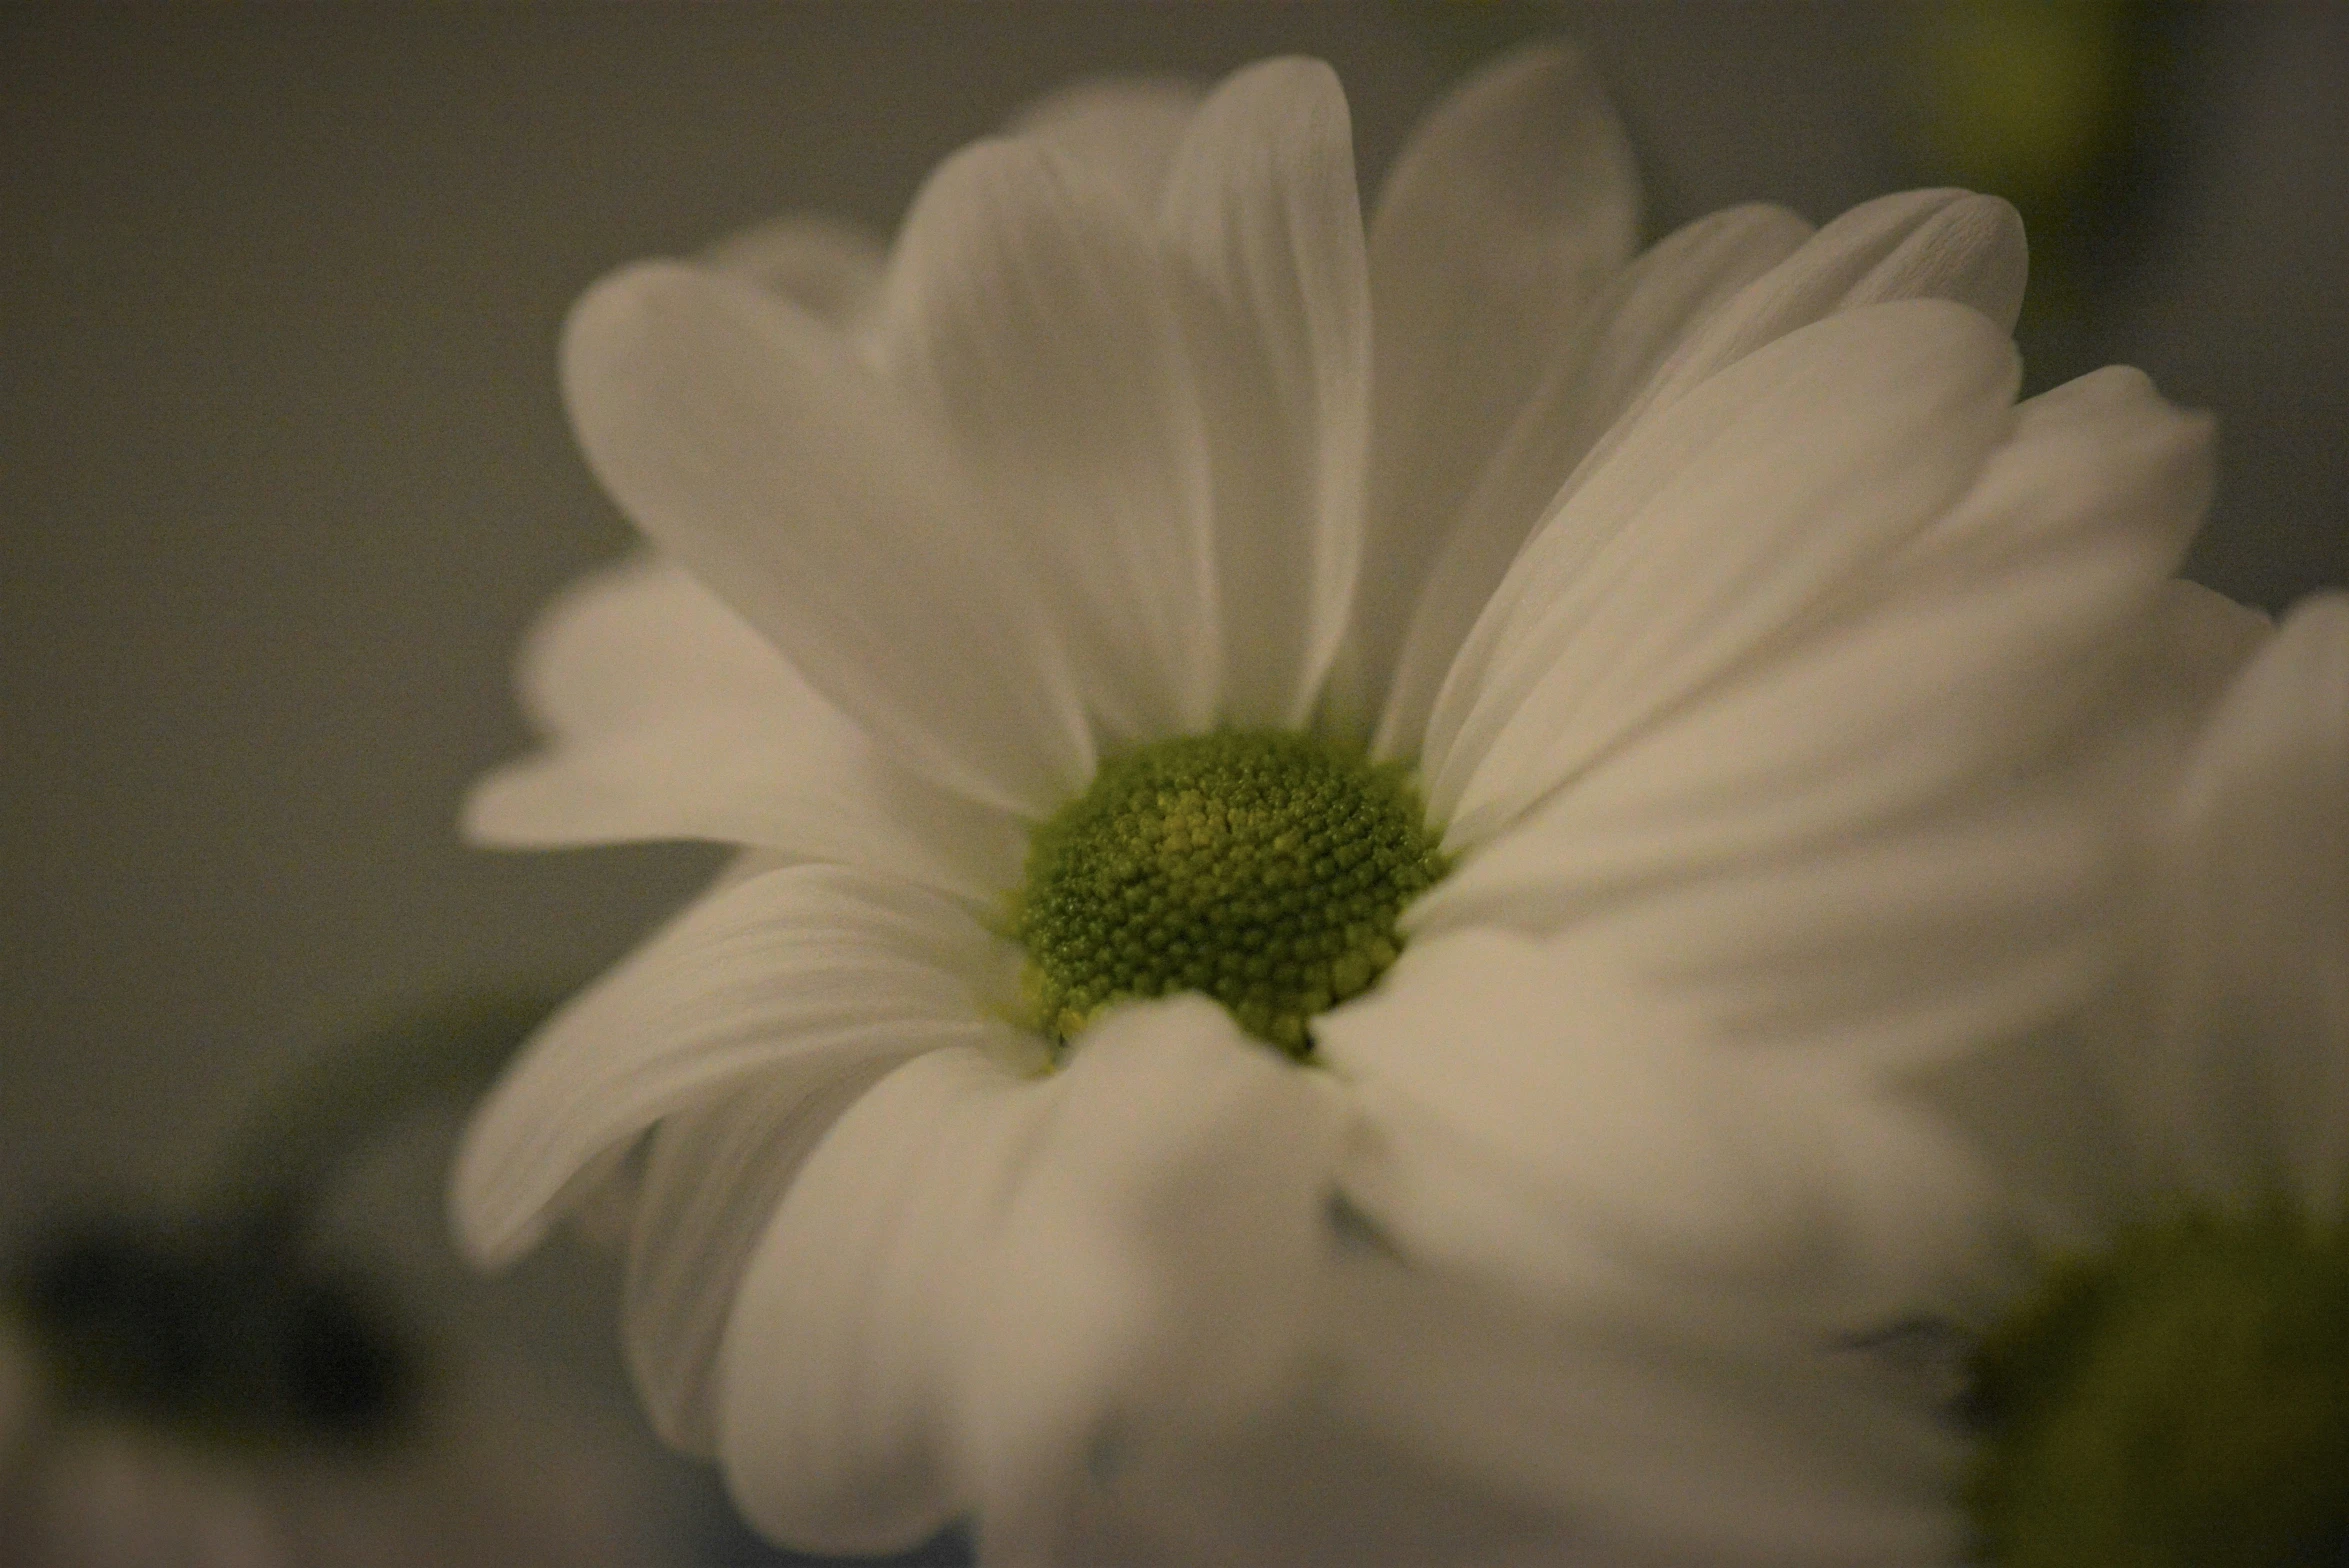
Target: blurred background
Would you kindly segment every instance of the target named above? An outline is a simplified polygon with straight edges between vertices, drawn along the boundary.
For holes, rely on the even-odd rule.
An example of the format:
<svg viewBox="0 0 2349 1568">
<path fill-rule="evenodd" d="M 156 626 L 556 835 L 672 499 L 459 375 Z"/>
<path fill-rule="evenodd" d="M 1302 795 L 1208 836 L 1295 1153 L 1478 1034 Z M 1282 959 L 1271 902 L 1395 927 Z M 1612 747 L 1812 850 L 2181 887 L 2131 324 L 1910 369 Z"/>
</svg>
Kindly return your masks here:
<svg viewBox="0 0 2349 1568">
<path fill-rule="evenodd" d="M 1267 53 L 1320 55 L 1346 82 L 1367 190 L 1435 95 L 1491 48 L 1544 32 L 1578 37 L 1611 85 L 1643 162 L 1651 235 L 1733 201 L 1774 199 L 1818 222 L 1887 189 L 1952 182 L 2009 195 L 2032 223 L 2034 294 L 2021 331 L 2033 390 L 2110 360 L 2143 365 L 2172 399 L 2219 415 L 2222 483 L 2192 574 L 2271 609 L 2349 573 L 2349 7 L 2330 3 L 1670 4 L 861 4 L 773 6 L 13 6 L 0 15 L 0 1091 L 0 1263 L 51 1268 L 61 1225 L 128 1213 L 175 1225 L 236 1184 L 286 1125 L 339 1130 L 265 1180 L 302 1192 L 302 1233 L 457 1384 L 492 1366 L 565 1433 L 614 1506 L 654 1523 L 648 1561 L 773 1562 L 731 1528 L 707 1478 L 650 1450 L 617 1372 L 610 1271 L 581 1247 L 555 1244 L 500 1281 L 471 1279 L 441 1241 L 437 1186 L 463 1107 L 531 1007 L 589 978 L 715 868 L 715 851 L 687 846 L 512 857 L 464 849 L 452 826 L 467 781 L 527 743 L 507 679 L 518 636 L 552 591 L 630 541 L 573 451 L 555 390 L 552 345 L 568 302 L 607 269 L 797 208 L 851 216 L 886 234 L 933 162 L 1071 76 L 1137 70 L 1213 77 Z M 367 1074 L 404 1054 L 434 1063 L 411 1086 Z M 364 1118 L 303 1115 L 361 1100 Z"/>
</svg>

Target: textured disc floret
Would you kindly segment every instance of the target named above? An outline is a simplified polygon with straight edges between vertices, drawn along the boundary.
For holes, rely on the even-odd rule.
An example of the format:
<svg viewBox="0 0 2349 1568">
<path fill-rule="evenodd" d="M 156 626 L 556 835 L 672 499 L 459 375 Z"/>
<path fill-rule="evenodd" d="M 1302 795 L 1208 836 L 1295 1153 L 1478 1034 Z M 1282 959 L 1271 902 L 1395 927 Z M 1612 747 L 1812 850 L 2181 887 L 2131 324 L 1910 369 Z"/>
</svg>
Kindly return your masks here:
<svg viewBox="0 0 2349 1568">
<path fill-rule="evenodd" d="M 2262 1568 L 2349 1563 L 2349 1227 L 2321 1227 L 2281 1203 L 2262 1212 L 2224 1216 L 2198 1211 L 2126 1231 L 2106 1253 L 2052 1268 L 2037 1292 L 1985 1339 L 1975 1356 L 1976 1410 L 1986 1428 L 1968 1494 L 1984 1561 L 2006 1568 L 2077 1568 L 2077 1564 Z"/>
<path fill-rule="evenodd" d="M 1216 998 L 1251 1033 L 1301 1057 L 1310 1050 L 1308 1019 L 1368 987 L 1400 951 L 1397 918 L 1406 904 L 1441 875 L 1446 865 L 1405 767 L 1376 764 L 1315 738 L 1283 732 L 1226 731 L 1160 742 L 1102 764 L 1090 789 L 1036 831 L 1017 907 L 1016 931 L 1028 954 L 1027 983 L 1041 1029 L 1059 1046 L 1112 1001 L 1194 991 Z"/>
</svg>

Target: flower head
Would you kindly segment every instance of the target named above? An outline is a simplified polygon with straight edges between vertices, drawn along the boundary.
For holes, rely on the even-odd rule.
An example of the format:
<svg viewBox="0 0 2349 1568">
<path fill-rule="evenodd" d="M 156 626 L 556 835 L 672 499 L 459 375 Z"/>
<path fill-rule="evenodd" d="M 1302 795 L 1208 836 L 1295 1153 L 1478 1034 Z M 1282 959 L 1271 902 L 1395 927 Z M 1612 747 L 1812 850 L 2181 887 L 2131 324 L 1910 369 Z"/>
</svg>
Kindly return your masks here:
<svg viewBox="0 0 2349 1568">
<path fill-rule="evenodd" d="M 2349 1528 L 2349 1016 L 2344 1016 L 2344 787 L 2349 785 L 2349 602 L 2312 599 L 2272 632 L 2262 616 L 2182 585 L 2167 598 L 2157 650 L 2142 673 L 2139 720 L 2105 762 L 2116 877 L 2111 961 L 2100 984 L 2050 1023 L 1890 1067 L 1832 1097 L 1752 1096 L 1738 1127 L 1705 1135 L 1704 1148 L 1754 1149 L 1782 1192 L 1808 1191 L 1845 1253 L 1845 1270 L 1813 1273 L 1825 1294 L 1788 1301 L 1725 1267 L 1735 1249 L 1711 1246 L 1696 1273 L 1700 1288 L 1734 1305 L 1726 1320 L 1679 1331 L 1678 1352 L 1706 1351 L 1712 1489 L 1736 1497 L 1777 1490 L 1783 1465 L 1772 1449 L 1796 1431 L 1829 1472 L 1776 1533 L 1724 1522 L 1714 1546 L 1735 1562 L 1989 1562 L 2012 1568 L 2094 1563 L 2335 1562 Z M 1679 1545 L 1665 1519 L 1671 1498 L 1649 1473 L 1630 1537 Z M 1837 1204 L 1856 1183 L 1873 1190 L 1871 1205 Z"/>
<path fill-rule="evenodd" d="M 2006 1564 L 2091 1560 L 2295 1562 L 2334 1561 L 2349 1543 L 2349 1008 L 2349 603 L 2335 594 L 2303 603 L 2270 638 L 2257 617 L 2207 608 L 2240 668 L 2192 746 L 2177 785 L 2142 812 L 2137 849 L 2145 896 L 2134 963 L 2072 1024 L 1951 1065 L 1926 1080 L 1927 1099 L 1984 1153 L 2019 1246 L 1988 1256 L 1940 1308 L 1971 1337 L 1974 1414 L 1984 1429 L 1967 1496 L 1976 1529 Z"/>
<path fill-rule="evenodd" d="M 551 742 L 475 794 L 473 831 L 507 844 L 699 836 L 749 849 L 715 889 L 556 1019 L 477 1119 L 454 1183 L 458 1224 L 478 1256 L 509 1257 L 587 1189 L 617 1181 L 632 1195 L 630 1349 L 663 1431 L 719 1455 L 750 1518 L 797 1545 L 884 1550 L 969 1518 L 988 1557 L 1275 1556 L 1428 1496 L 1456 1507 L 1434 1539 L 1386 1527 L 1376 1544 L 1406 1558 L 1609 1536 L 1626 1516 L 1625 1468 L 1687 1443 L 1647 1389 L 1658 1278 L 1724 1248 L 1806 1300 L 1843 1281 L 1784 1151 L 1715 1140 L 1746 1095 L 1861 1107 L 1846 1077 L 2043 1021 L 2102 974 L 2106 866 L 2081 778 L 2117 711 L 2207 490 L 2207 429 L 2117 370 L 2015 405 L 2022 236 L 2004 204 L 1947 190 L 1884 198 L 1818 230 L 1775 207 L 1718 213 L 1633 259 L 1636 198 L 1621 132 L 1576 56 L 1545 47 L 1483 71 L 1421 126 L 1362 223 L 1343 95 L 1317 63 L 1255 65 L 1195 104 L 1101 100 L 948 159 L 871 276 L 833 231 L 781 228 L 694 262 L 632 267 L 590 291 L 567 329 L 563 383 L 590 464 L 660 553 L 591 580 L 553 611 L 527 654 L 524 691 Z M 1780 1456 L 1783 1515 L 1834 1461 Z M 1914 1540 L 1915 1515 L 1893 1509 L 1854 1538 Z"/>
</svg>

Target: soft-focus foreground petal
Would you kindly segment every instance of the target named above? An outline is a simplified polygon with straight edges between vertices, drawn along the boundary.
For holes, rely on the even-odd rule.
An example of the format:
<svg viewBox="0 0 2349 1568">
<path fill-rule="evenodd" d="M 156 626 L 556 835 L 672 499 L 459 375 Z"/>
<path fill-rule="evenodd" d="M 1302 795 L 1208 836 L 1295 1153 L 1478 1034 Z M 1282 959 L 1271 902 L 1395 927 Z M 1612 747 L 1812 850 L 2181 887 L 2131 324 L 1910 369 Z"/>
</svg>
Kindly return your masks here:
<svg viewBox="0 0 2349 1568">
<path fill-rule="evenodd" d="M 874 1055 L 815 1086 L 799 1073 L 764 1074 L 666 1117 L 653 1128 L 629 1187 L 623 1331 L 627 1363 L 647 1412 L 664 1442 L 705 1458 L 717 1453 L 718 1359 L 736 1288 L 777 1203 L 814 1145 L 853 1102 L 902 1060 L 890 1053 Z"/>
<path fill-rule="evenodd" d="M 2144 1141 L 2179 1164 L 2195 1191 L 2223 1202 L 2287 1193 L 2318 1214 L 2338 1214 L 2349 1175 L 2349 828 L 2341 808 L 2349 799 L 2349 598 L 2336 593 L 2300 604 L 2225 697 L 2157 831 L 2155 873 L 2164 926 L 2157 950 L 2158 1047 L 2121 1086 Z"/>
<path fill-rule="evenodd" d="M 2131 1100 L 2157 1084 L 2156 1094 L 2182 1092 L 2159 1068 L 2166 981 L 2161 977 L 2165 913 L 2149 908 L 2160 880 L 2146 867 L 2144 851 L 2222 697 L 2273 632 L 2265 616 L 2191 583 L 2171 581 L 2148 615 L 2149 643 L 2131 663 L 2125 701 L 2090 721 L 2085 766 L 2060 781 L 2076 810 L 2094 816 L 2106 842 L 2089 846 L 2105 864 L 2095 888 L 2100 943 L 2116 948 L 2093 994 L 2042 1028 L 1979 1028 L 1960 1052 L 1933 1052 L 1900 1074 L 1905 1087 L 1983 1153 L 2030 1232 L 2065 1248 L 2089 1245 L 2126 1221 L 2141 1192 L 2178 1185 L 2174 1149 L 2167 1160 L 2148 1145 Z M 2004 939 L 2014 955 L 2053 955 L 2079 945 L 2083 928 L 2064 900 L 2055 905 L 2061 924 L 2041 928 L 2035 916 L 2010 925 Z M 2009 837 L 2000 855 L 2029 858 L 2033 846 L 2029 837 Z M 2073 880 L 2059 872 L 2040 883 L 2058 887 Z M 1960 894 L 1959 909 L 1977 902 Z"/>
<path fill-rule="evenodd" d="M 862 732 L 821 699 L 749 625 L 676 564 L 648 556 L 630 559 L 576 583 L 544 613 L 521 655 L 523 704 L 549 746 L 484 777 L 466 801 L 465 830 L 476 840 L 514 848 L 686 838 L 751 845 L 896 875 L 975 903 L 990 902 L 1017 879 L 1025 833 L 1016 818 L 932 787 L 878 753 Z"/>
<path fill-rule="evenodd" d="M 1433 557 L 1406 582 L 1416 593 L 1381 604 L 1370 597 L 1369 585 L 1395 579 L 1388 555 L 1375 555 L 1365 579 L 1364 616 L 1405 615 L 1408 621 L 1390 630 L 1366 626 L 1364 637 L 1387 642 L 1394 662 L 1374 749 L 1382 756 L 1415 757 L 1422 748 L 1430 710 L 1462 642 L 1534 529 L 1552 507 L 1566 479 L 1695 324 L 1796 249 L 1811 232 L 1806 222 L 1780 208 L 1749 204 L 1687 224 L 1636 260 L 1607 285 L 1531 388 L 1446 533 L 1436 518 L 1417 519 Z"/>
<path fill-rule="evenodd" d="M 1768 1050 L 1721 1036 L 1703 1014 L 1641 984 L 1636 966 L 1606 941 L 1477 931 L 1415 943 L 1371 997 L 1327 1016 L 1316 1028 L 1321 1050 L 1358 1097 L 1368 1129 L 1344 1172 L 1347 1196 L 1404 1255 L 1481 1277 L 1520 1301 L 1635 1314 L 1651 1298 L 1730 1287 L 1752 1312 L 1810 1324 L 1822 1340 L 1918 1299 L 1938 1280 L 1939 1256 L 1973 1249 L 1966 1199 L 1977 1185 L 1961 1150 L 1870 1091 L 1864 1065 L 1801 1049 Z M 1923 1229 L 1932 1243 L 1882 1248 L 1883 1232 Z"/>
<path fill-rule="evenodd" d="M 1564 1561 L 1586 1568 L 1632 1568 L 1584 1553 L 1587 1542 L 1558 1511 L 1480 1483 L 1443 1456 L 1384 1432 L 1345 1403 L 1325 1321 L 1316 1326 L 1313 1366 L 1305 1387 L 1205 1442 L 1181 1432 L 1155 1444 L 1147 1432 L 1119 1446 L 1101 1478 L 1098 1507 L 1114 1550 L 1069 1553 L 1067 1561 L 1151 1568 L 1204 1564 L 1285 1568 L 1552 1568 Z"/>
<path fill-rule="evenodd" d="M 963 1368 L 967 1453 L 980 1508 L 980 1548 L 991 1563 L 1058 1562 L 1063 1522 L 1127 1444 L 1210 1443 L 1233 1433 L 1295 1377 L 1299 1344 L 1315 1313 L 1331 1243 L 1327 1220 L 1331 1176 L 1349 1111 L 1333 1084 L 1243 1035 L 1220 1005 L 1192 996 L 1122 1009 L 1086 1033 L 1057 1085 L 1059 1106 L 996 1241 L 979 1350 Z"/>
<path fill-rule="evenodd" d="M 701 261 L 711 268 L 745 279 L 789 300 L 821 321 L 846 331 L 862 323 L 879 290 L 887 258 L 887 247 L 864 228 L 832 218 L 805 213 L 772 219 L 727 236 L 703 250 Z"/>
<path fill-rule="evenodd" d="M 457 1159 L 451 1196 L 459 1232 L 472 1254 L 489 1263 L 511 1258 L 535 1241 L 577 1174 L 670 1114 L 762 1081 L 770 1090 L 787 1078 L 812 1097 L 883 1062 L 959 1044 L 1013 1057 L 1041 1050 L 984 1010 L 996 997 L 976 995 L 1002 976 L 1002 945 L 956 904 L 893 882 L 830 866 L 793 866 L 751 877 L 708 895 L 550 1021 L 475 1116 Z"/>
<path fill-rule="evenodd" d="M 995 523 L 987 535 L 1035 588 L 1058 628 L 1088 707 L 1113 743 L 1202 729 L 1214 719 L 1219 673 L 1207 444 L 1196 391 L 1170 298 L 1169 266 L 1143 226 L 1148 222 L 1107 183 L 1028 140 L 984 142 L 949 159 L 925 184 L 899 239 L 884 308 L 884 353 L 894 382 L 954 447 Z"/>
<path fill-rule="evenodd" d="M 982 526 L 982 506 L 943 444 L 834 331 L 788 302 L 718 273 L 671 264 L 645 264 L 601 282 L 576 305 L 565 333 L 562 380 L 574 424 L 597 476 L 631 518 L 768 637 L 819 692 L 904 762 L 942 786 L 995 806 L 1040 815 L 1083 784 L 1094 758 L 1067 658 L 1053 640 L 1037 587 Z"/>
<path fill-rule="evenodd" d="M 1962 495 L 2012 426 L 2017 366 L 2012 346 L 1977 312 L 1935 301 L 1913 301 L 1838 314 L 1755 352 L 1650 419 L 1542 525 L 1471 634 L 1439 697 L 1429 733 L 1430 806 L 1454 846 L 1475 846 L 1650 725 L 1845 603 L 1853 581 L 1897 551 Z"/>
<path fill-rule="evenodd" d="M 1057 1106 L 1050 1082 L 1017 1076 L 980 1050 L 952 1048 L 917 1056 L 851 1104 L 798 1172 L 745 1269 L 722 1347 L 719 1450 L 729 1489 L 748 1522 L 773 1539 L 811 1550 L 851 1553 L 903 1550 L 932 1536 L 967 1510 L 950 1420 L 952 1391 L 966 1359 L 981 1350 L 970 1327 L 1008 1207 Z"/>
<path fill-rule="evenodd" d="M 1957 1543 L 1945 1500 L 1963 1453 L 1959 1435 L 1896 1363 L 1850 1344 L 1850 1331 L 1931 1300 L 1994 1239 L 1981 1228 L 1982 1179 L 1966 1153 L 1839 1064 L 1719 1044 L 1628 987 L 1606 951 L 1484 932 L 1414 945 L 1373 998 L 1321 1021 L 1322 1049 L 1357 1088 L 1376 1136 L 1346 1168 L 1345 1189 L 1390 1244 L 1344 1254 L 1330 1300 L 1348 1401 L 1372 1427 L 1570 1522 L 1585 1544 L 1572 1561 L 1814 1565 L 1953 1560 Z"/>
<path fill-rule="evenodd" d="M 1115 76 L 1079 80 L 1028 105 L 1009 124 L 1006 130 L 1089 167 L 1114 184 L 1140 215 L 1154 214 L 1181 140 L 1204 95 L 1198 85 L 1177 77 Z"/>
<path fill-rule="evenodd" d="M 1488 1282 L 1363 1249 L 1343 1256 L 1333 1287 L 1332 1333 L 1342 1341 L 1348 1407 L 1366 1427 L 1572 1522 L 1568 1554 L 1524 1559 L 1660 1568 L 1702 1563 L 1754 1568 L 1866 1568 L 1961 1561 L 1960 1519 L 1947 1503 L 1966 1456 L 1959 1429 L 1928 1401 L 1913 1397 L 1909 1376 L 1869 1353 L 1826 1347 L 1735 1302 L 1723 1304 L 1693 1292 L 1659 1296 L 1633 1313 L 1563 1319 L 1494 1292 Z"/>
<path fill-rule="evenodd" d="M 1284 58 L 1248 67 L 1230 77 L 1198 111 L 1176 156 L 1160 215 L 1166 237 L 1184 264 L 1180 300 L 1212 445 L 1217 574 L 1227 721 L 1239 725 L 1297 726 L 1308 715 L 1337 647 L 1360 570 L 1362 479 L 1369 424 L 1370 292 L 1347 108 L 1334 74 L 1319 62 Z"/>
<path fill-rule="evenodd" d="M 874 1550 L 911 1544 L 962 1513 L 975 1511 L 989 1562 L 1054 1562 L 1124 1445 L 1235 1424 L 1287 1376 L 1326 1261 L 1326 1194 L 1345 1113 L 1329 1085 L 1240 1035 L 1218 1007 L 1188 998 L 1122 1009 L 1086 1035 L 1063 1072 L 1023 1082 L 964 1051 L 927 1055 L 886 1078 L 843 1116 L 792 1184 L 746 1275 L 726 1339 L 722 1450 L 730 1485 L 749 1518 L 778 1539 L 825 1550 Z"/>
<path fill-rule="evenodd" d="M 1451 519 L 1597 292 L 1630 255 L 1638 234 L 1638 183 L 1628 144 L 1599 83 L 1580 53 L 1559 44 L 1522 49 L 1469 79 L 1422 121 L 1384 184 L 1370 228 L 1368 260 L 1374 327 L 1374 396 L 1364 560 L 1345 664 L 1371 690 L 1382 688 L 1416 588 Z"/>
</svg>

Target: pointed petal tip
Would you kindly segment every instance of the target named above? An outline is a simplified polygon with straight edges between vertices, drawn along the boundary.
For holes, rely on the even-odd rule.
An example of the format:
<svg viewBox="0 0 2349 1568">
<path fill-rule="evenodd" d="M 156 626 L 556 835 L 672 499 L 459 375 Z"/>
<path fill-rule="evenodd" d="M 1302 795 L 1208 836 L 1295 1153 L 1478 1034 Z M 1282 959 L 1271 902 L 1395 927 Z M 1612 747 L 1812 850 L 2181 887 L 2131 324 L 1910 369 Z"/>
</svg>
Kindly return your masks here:
<svg viewBox="0 0 2349 1568">
<path fill-rule="evenodd" d="M 450 1232 L 466 1262 L 475 1269 L 487 1273 L 502 1270 L 533 1249 L 544 1236 L 546 1225 L 544 1213 L 516 1209 L 501 1196 L 488 1140 L 483 1135 L 483 1117 L 477 1114 L 463 1136 L 452 1170 L 445 1205 Z"/>
<path fill-rule="evenodd" d="M 1351 119 L 1346 96 L 1335 70 L 1323 60 L 1305 56 L 1279 56 L 1252 63 L 1228 75 L 1207 98 L 1193 124 L 1192 136 L 1199 135 L 1201 126 L 1219 126 L 1240 118 L 1268 127 L 1303 124 L 1329 123 L 1332 137 L 1344 139 L 1350 152 Z"/>
</svg>

